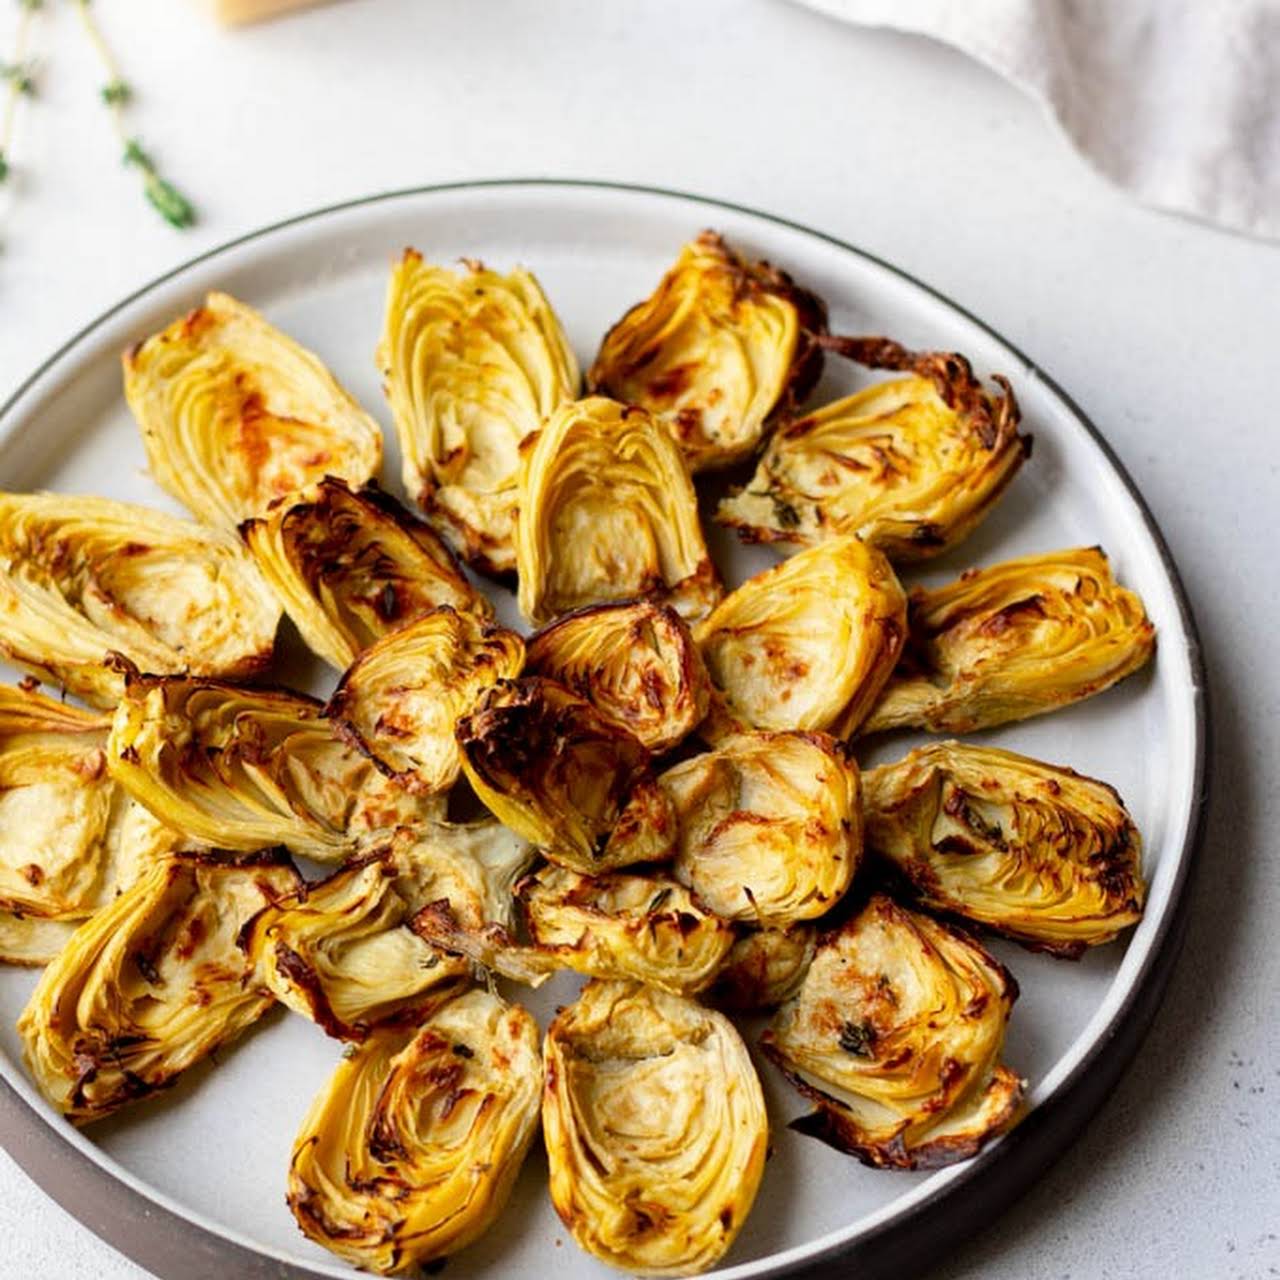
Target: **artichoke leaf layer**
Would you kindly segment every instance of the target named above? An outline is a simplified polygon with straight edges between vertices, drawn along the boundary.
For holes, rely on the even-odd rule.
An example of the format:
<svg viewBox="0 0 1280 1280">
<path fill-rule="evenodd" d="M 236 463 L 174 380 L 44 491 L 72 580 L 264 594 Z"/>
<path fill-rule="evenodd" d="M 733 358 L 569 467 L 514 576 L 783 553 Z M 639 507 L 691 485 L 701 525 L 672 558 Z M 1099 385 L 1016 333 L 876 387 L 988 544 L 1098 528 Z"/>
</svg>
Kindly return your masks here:
<svg viewBox="0 0 1280 1280">
<path fill-rule="evenodd" d="M 815 954 L 818 932 L 816 925 L 801 923 L 782 928 L 759 928 L 743 930 L 728 953 L 707 996 L 710 1003 L 726 1011 L 748 1013 L 775 1008 L 796 995 Z"/>
</svg>

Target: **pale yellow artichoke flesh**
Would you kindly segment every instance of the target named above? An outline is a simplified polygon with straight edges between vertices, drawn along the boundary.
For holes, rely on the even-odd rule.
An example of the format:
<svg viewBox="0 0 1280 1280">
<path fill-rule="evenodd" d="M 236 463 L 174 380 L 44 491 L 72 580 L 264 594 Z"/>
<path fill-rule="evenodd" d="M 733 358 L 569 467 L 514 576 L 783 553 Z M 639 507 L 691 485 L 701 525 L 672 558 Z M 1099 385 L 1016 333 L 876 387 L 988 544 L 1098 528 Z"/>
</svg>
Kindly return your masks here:
<svg viewBox="0 0 1280 1280">
<path fill-rule="evenodd" d="M 856 916 L 821 939 L 798 994 L 778 1011 L 761 1040 L 764 1051 L 818 1109 L 790 1126 L 817 1137 L 875 1167 L 931 1169 L 969 1157 L 1016 1121 L 1024 1083 L 1000 1062 L 1007 1019 L 1018 988 L 1011 975 L 969 935 L 876 894 Z"/>
<path fill-rule="evenodd" d="M 420 254 L 408 249 L 392 271 L 378 357 L 402 453 L 404 486 L 417 499 L 432 524 L 478 569 L 496 575 L 513 573 L 519 446 L 558 405 L 577 396 L 581 374 L 563 331 L 536 278 L 521 268 L 505 276 L 468 261 L 460 273 L 424 262 Z"/>
<path fill-rule="evenodd" d="M 299 881 L 294 867 L 264 858 L 235 864 L 205 855 L 175 854 L 164 859 L 80 927 L 45 970 L 18 1023 L 27 1065 L 40 1090 L 59 1111 L 78 1124 L 95 1120 L 172 1084 L 180 1073 L 250 1026 L 273 1003 L 239 944 L 241 928 L 264 906 L 296 890 Z"/>
<path fill-rule="evenodd" d="M 270 662 L 281 610 L 237 538 L 157 511 L 104 498 L 40 494 L 0 494 L 0 657 L 99 706 L 113 706 L 121 691 L 122 678 L 103 663 L 109 653 L 120 653 L 142 669 L 159 674 L 185 673 L 242 678 L 261 672 Z"/>
<path fill-rule="evenodd" d="M 909 602 L 909 636 L 903 660 L 861 728 L 865 733 L 908 727 L 961 734 L 1044 713 L 1101 692 L 1146 664 L 1155 650 L 1155 631 L 1138 596 L 1116 583 L 1104 552 L 1095 547 L 1031 555 L 967 573 L 938 589 L 913 591 Z"/>
<path fill-rule="evenodd" d="M 580 1246 L 609 1265 L 639 1275 L 689 1275 L 707 1270 L 723 1256 L 744 1224 L 760 1183 L 768 1146 L 768 1125 L 761 1085 L 743 1041 L 725 1016 L 687 999 L 634 982 L 593 980 L 552 1023 L 545 1040 L 546 1086 L 542 1111 L 552 1203 Z"/>
<path fill-rule="evenodd" d="M 566 612 L 589 605 L 643 596 L 665 599 L 685 618 L 702 618 L 723 593 L 706 547 L 693 486 L 680 452 L 662 425 L 644 410 L 599 397 L 564 403 L 521 448 L 516 549 L 520 610 L 534 624 L 543 624 Z"/>
<path fill-rule="evenodd" d="M 83 921 L 73 919 L 55 919 L 37 916 L 31 916 L 0 910 L 0 963 L 26 967 L 44 967 L 60 953 Z"/>
<path fill-rule="evenodd" d="M 336 1071 L 309 1109 L 294 1145 L 288 1184 L 288 1202 L 301 1229 L 313 1240 L 357 1266 L 384 1274 L 401 1274 L 454 1253 L 481 1236 L 501 1213 L 537 1129 L 543 1074 L 536 1023 L 525 1010 L 481 989 L 441 1002 L 417 1028 L 379 1027 Z"/>
<path fill-rule="evenodd" d="M 124 392 L 142 433 L 151 471 L 158 483 L 207 524 L 234 532 L 242 520 L 263 514 L 273 501 L 304 489 L 331 474 L 359 487 L 378 475 L 382 457 L 382 430 L 339 384 L 318 358 L 274 327 L 255 310 L 225 293 L 211 292 L 202 305 L 124 354 Z"/>
<path fill-rule="evenodd" d="M 785 928 L 750 929 L 737 939 L 725 959 L 707 996 L 710 1002 L 717 1007 L 734 1012 L 753 1012 L 775 1008 L 797 993 L 815 953 L 818 927 L 803 922 Z"/>
</svg>

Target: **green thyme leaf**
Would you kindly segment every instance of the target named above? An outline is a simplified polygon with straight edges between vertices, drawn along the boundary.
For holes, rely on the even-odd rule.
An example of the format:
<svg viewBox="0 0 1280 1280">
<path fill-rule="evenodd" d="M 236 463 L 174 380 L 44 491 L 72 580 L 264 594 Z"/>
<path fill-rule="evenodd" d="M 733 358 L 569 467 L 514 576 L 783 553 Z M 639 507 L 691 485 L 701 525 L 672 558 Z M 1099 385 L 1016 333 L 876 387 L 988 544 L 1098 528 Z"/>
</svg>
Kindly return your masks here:
<svg viewBox="0 0 1280 1280">
<path fill-rule="evenodd" d="M 180 229 L 191 226 L 195 220 L 194 208 L 171 184 L 152 173 L 147 180 L 145 188 L 146 197 L 162 216 L 173 226 Z"/>
</svg>

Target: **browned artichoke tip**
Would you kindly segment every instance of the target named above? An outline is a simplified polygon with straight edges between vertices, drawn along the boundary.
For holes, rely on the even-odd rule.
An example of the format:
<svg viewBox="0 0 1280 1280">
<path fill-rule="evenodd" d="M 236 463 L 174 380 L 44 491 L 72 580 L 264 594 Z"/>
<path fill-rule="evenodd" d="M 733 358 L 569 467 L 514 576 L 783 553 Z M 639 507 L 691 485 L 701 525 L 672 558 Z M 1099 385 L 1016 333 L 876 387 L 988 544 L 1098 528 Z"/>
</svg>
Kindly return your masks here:
<svg viewBox="0 0 1280 1280">
<path fill-rule="evenodd" d="M 755 1012 L 773 1009 L 795 995 L 804 979 L 816 949 L 817 926 L 802 923 L 780 928 L 743 929 L 728 953 L 706 996 L 709 1003 L 731 1012 Z"/>
<path fill-rule="evenodd" d="M 760 1040 L 763 1050 L 803 1095 L 818 1105 L 815 1111 L 792 1122 L 792 1129 L 816 1137 L 876 1168 L 931 1169 L 970 1157 L 1013 1124 L 1018 1116 L 1025 1083 L 1000 1062 L 1007 1019 L 1018 990 L 1010 973 L 966 933 L 875 894 L 859 913 L 821 939 L 798 994 L 780 1009 Z"/>
<path fill-rule="evenodd" d="M 953 741 L 920 747 L 898 762 L 864 773 L 867 838 L 869 846 L 894 863 L 915 888 L 924 906 L 969 920 L 1035 949 L 1077 959 L 1087 947 L 1108 942 L 1141 918 L 1145 889 L 1141 869 L 1142 847 L 1139 833 L 1115 789 L 1104 783 L 1009 751 Z"/>
<path fill-rule="evenodd" d="M 908 727 L 960 734 L 1044 713 L 1099 693 L 1145 665 L 1155 651 L 1155 631 L 1138 596 L 1117 583 L 1102 549 L 1089 547 L 1031 555 L 962 574 L 955 582 L 933 590 L 913 590 L 909 603 L 909 635 L 901 663 L 862 726 L 863 733 Z"/>
<path fill-rule="evenodd" d="M 766 261 L 751 262 L 734 252 L 717 233 L 706 231 L 685 246 L 652 295 L 629 310 L 607 333 L 587 378 L 590 390 L 649 410 L 667 425 L 694 473 L 723 467 L 751 455 L 771 423 L 788 415 L 818 381 L 824 359 L 819 339 L 827 330 L 825 303 Z"/>
<path fill-rule="evenodd" d="M 686 623 L 670 605 L 642 600 L 589 606 L 561 617 L 534 634 L 527 642 L 527 671 L 552 678 L 589 701 L 606 720 L 632 733 L 655 755 L 670 750 L 698 726 L 708 710 L 711 686 L 705 665 Z"/>
<path fill-rule="evenodd" d="M 456 735 L 464 771 L 475 792 L 496 816 L 558 864 L 589 875 L 627 864 L 670 858 L 674 850 L 675 823 L 670 802 L 654 777 L 646 749 L 633 735 L 609 723 L 585 700 L 544 677 L 527 677 L 514 681 L 500 681 L 482 695 L 472 711 L 457 722 Z"/>
<path fill-rule="evenodd" d="M 880 382 L 783 425 L 773 435 L 750 482 L 720 503 L 716 521 L 736 529 L 742 541 L 813 545 L 824 539 L 854 532 L 897 563 L 918 561 L 942 553 L 967 536 L 992 508 L 1030 452 L 1031 439 L 1018 433 L 1019 408 L 1007 379 L 994 375 L 1000 394 L 989 393 L 976 378 L 967 359 L 957 353 L 909 351 L 888 338 L 821 338 L 822 344 L 872 367 L 906 372 L 907 377 Z"/>
<path fill-rule="evenodd" d="M 442 604 L 487 619 L 492 617 L 492 606 L 469 582 L 450 548 L 435 532 L 374 483 L 357 492 L 340 479 L 328 477 L 307 492 L 273 504 L 265 516 L 243 522 L 241 532 L 261 570 L 310 649 L 336 669 L 345 670 L 358 654 L 390 631 Z"/>
</svg>

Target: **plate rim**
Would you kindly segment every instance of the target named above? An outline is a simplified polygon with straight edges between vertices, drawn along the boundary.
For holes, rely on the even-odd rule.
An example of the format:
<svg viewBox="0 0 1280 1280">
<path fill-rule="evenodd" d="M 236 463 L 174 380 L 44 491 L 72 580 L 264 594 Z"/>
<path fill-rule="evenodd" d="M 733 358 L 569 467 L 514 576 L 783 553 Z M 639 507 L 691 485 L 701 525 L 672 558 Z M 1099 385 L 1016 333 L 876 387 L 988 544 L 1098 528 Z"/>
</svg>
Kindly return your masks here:
<svg viewBox="0 0 1280 1280">
<path fill-rule="evenodd" d="M 1178 850 L 1170 904 L 1127 993 L 1076 1065 L 1045 1100 L 1003 1139 L 966 1163 L 948 1183 L 851 1240 L 833 1243 L 804 1258 L 762 1264 L 756 1274 L 762 1278 L 827 1275 L 834 1262 L 857 1262 L 869 1278 L 926 1262 L 968 1234 L 974 1206 L 983 1205 L 987 1222 L 1020 1196 L 1062 1153 L 1129 1064 L 1162 1001 L 1186 929 L 1192 881 L 1200 861 L 1207 811 L 1212 723 L 1202 642 L 1185 586 L 1162 530 L 1134 479 L 1106 437 L 1070 394 L 1012 341 L 946 293 L 878 254 L 799 221 L 728 199 L 656 185 L 576 177 L 496 177 L 411 185 L 343 200 L 290 215 L 209 247 L 154 277 L 94 316 L 44 359 L 0 405 L 1 422 L 51 370 L 107 322 L 145 296 L 208 261 L 277 232 L 351 210 L 410 197 L 471 190 L 530 188 L 608 191 L 677 199 L 746 216 L 807 236 L 870 263 L 944 305 L 1007 350 L 1062 403 L 1096 445 L 1132 500 L 1166 575 L 1186 641 L 1193 714 L 1192 795 L 1185 834 Z M 197 1260 L 222 1273 L 231 1262 L 246 1280 L 270 1277 L 322 1280 L 322 1273 L 255 1251 L 178 1213 L 119 1178 L 63 1138 L 8 1082 L 0 1078 L 0 1141 L 19 1167 L 48 1195 L 109 1245 L 160 1276 L 206 1274 L 192 1269 Z"/>
</svg>

